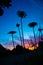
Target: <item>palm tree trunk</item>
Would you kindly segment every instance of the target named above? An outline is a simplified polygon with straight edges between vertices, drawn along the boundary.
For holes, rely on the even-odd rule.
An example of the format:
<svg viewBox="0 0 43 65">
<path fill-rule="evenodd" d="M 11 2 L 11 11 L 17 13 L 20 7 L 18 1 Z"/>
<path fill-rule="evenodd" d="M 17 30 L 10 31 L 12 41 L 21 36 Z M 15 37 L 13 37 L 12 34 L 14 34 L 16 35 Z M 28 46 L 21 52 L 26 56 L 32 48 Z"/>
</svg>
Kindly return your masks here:
<svg viewBox="0 0 43 65">
<path fill-rule="evenodd" d="M 42 31 L 39 31 L 39 41 L 41 41 L 42 33 Z"/>
<path fill-rule="evenodd" d="M 21 25 L 22 37 L 23 47 L 24 45 L 24 39 L 23 28 L 22 21 L 22 17 L 21 20 Z"/>
<path fill-rule="evenodd" d="M 42 31 L 40 32 L 41 34 L 42 37 Z"/>
<path fill-rule="evenodd" d="M 19 35 L 20 37 L 21 45 L 22 47 L 22 43 L 20 31 L 19 27 L 18 26 Z"/>
<path fill-rule="evenodd" d="M 13 33 L 12 35 L 12 40 L 13 46 L 14 48 L 14 42 Z"/>
<path fill-rule="evenodd" d="M 41 30 L 40 34 L 41 34 L 40 38 L 43 38 L 42 37 L 42 32 Z M 40 40 L 41 40 L 42 39 L 40 39 Z"/>
<path fill-rule="evenodd" d="M 40 30 L 39 32 L 39 42 L 40 40 Z"/>
<path fill-rule="evenodd" d="M 33 45 L 32 39 L 30 39 L 32 44 Z"/>
<path fill-rule="evenodd" d="M 35 43 L 36 45 L 36 40 L 34 28 L 33 26 L 33 31 Z"/>
</svg>

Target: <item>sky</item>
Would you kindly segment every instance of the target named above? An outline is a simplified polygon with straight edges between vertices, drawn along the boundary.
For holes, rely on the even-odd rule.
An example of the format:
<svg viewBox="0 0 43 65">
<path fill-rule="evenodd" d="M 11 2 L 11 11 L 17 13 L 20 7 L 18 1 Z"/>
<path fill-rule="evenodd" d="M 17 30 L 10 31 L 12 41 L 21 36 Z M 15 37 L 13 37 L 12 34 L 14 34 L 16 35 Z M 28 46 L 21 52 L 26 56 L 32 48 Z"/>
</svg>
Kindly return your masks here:
<svg viewBox="0 0 43 65">
<path fill-rule="evenodd" d="M 31 39 L 29 38 L 33 36 L 33 33 L 32 28 L 28 27 L 28 24 L 31 22 L 37 22 L 38 24 L 35 28 L 35 33 L 37 37 L 38 35 L 38 28 L 40 24 L 43 29 L 43 0 L 12 0 L 12 3 L 11 1 L 12 6 L 11 7 L 7 9 L 8 8 L 4 8 L 4 12 L 3 16 L 0 16 L 0 43 L 2 44 L 6 43 L 11 42 L 11 35 L 8 34 L 8 32 L 13 30 L 17 32 L 18 33 L 14 34 L 14 38 L 17 43 L 19 36 L 18 30 L 16 26 L 17 23 L 20 23 L 20 19 L 17 14 L 18 9 L 19 10 L 22 10 L 26 12 L 27 15 L 26 18 L 23 18 L 23 26 L 24 38 L 27 39 Z"/>
</svg>

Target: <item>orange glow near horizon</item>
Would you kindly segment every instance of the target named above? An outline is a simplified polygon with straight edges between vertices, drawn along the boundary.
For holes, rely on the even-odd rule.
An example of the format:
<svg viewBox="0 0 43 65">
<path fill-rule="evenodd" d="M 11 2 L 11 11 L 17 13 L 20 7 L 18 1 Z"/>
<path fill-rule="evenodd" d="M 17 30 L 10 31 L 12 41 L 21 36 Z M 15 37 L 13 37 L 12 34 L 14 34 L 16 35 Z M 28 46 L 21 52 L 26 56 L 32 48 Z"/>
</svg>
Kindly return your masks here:
<svg viewBox="0 0 43 65">
<path fill-rule="evenodd" d="M 25 44 L 25 48 L 31 50 L 32 51 L 38 48 L 40 46 L 37 44 L 34 46 L 31 45 L 33 44 Z"/>
<path fill-rule="evenodd" d="M 33 44 L 25 44 L 25 48 L 31 50 L 32 51 L 38 48 L 40 46 L 37 44 L 34 46 L 31 45 Z M 7 46 L 7 50 L 8 48 L 11 52 L 14 48 L 13 46 Z M 15 48 L 16 48 L 16 47 L 15 46 Z"/>
</svg>

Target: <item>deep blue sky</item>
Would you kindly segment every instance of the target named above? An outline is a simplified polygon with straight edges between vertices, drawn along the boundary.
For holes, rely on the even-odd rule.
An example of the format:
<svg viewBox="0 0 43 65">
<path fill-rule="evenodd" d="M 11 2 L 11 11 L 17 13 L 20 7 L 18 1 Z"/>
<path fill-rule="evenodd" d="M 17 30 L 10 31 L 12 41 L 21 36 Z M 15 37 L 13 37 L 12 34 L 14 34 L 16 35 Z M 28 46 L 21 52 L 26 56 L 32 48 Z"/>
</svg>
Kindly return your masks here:
<svg viewBox="0 0 43 65">
<path fill-rule="evenodd" d="M 31 36 L 29 35 L 33 36 L 32 29 L 26 25 L 29 25 L 27 24 L 34 21 L 35 22 L 39 23 L 41 26 L 42 28 L 43 26 L 43 0 L 14 0 L 16 1 L 12 0 L 12 5 L 9 9 L 5 8 L 4 11 L 4 15 L 2 16 L 0 16 L 0 43 L 4 44 L 2 43 L 7 42 L 11 40 L 11 36 L 7 34 L 9 31 L 14 30 L 18 32 L 15 34 L 15 37 L 18 37 L 19 36 L 17 26 L 16 28 L 16 23 L 20 23 L 20 19 L 17 14 L 18 9 L 19 10 L 22 10 L 26 12 L 27 13 L 27 17 L 23 19 L 24 35 L 24 37 L 27 39 L 29 37 Z M 37 30 L 38 26 L 35 27 L 36 37 L 38 35 L 38 31 Z"/>
</svg>

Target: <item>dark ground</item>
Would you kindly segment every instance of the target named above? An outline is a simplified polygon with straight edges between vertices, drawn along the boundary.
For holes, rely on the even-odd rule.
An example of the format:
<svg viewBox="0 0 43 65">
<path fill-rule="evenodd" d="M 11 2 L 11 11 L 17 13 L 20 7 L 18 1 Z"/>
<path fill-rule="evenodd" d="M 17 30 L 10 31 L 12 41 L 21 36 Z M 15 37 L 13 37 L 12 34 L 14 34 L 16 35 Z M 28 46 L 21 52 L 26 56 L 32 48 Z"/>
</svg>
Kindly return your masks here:
<svg viewBox="0 0 43 65">
<path fill-rule="evenodd" d="M 43 65 L 43 42 L 40 42 L 39 47 L 37 50 L 32 51 L 26 50 L 28 49 L 22 48 L 22 47 L 18 45 L 15 50 L 14 48 L 13 51 L 11 51 L 7 50 L 0 45 L 0 65 L 39 65 L 39 64 Z"/>
</svg>

